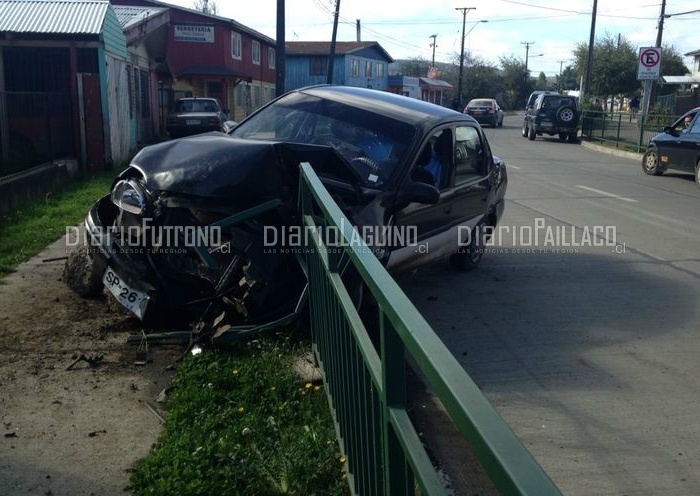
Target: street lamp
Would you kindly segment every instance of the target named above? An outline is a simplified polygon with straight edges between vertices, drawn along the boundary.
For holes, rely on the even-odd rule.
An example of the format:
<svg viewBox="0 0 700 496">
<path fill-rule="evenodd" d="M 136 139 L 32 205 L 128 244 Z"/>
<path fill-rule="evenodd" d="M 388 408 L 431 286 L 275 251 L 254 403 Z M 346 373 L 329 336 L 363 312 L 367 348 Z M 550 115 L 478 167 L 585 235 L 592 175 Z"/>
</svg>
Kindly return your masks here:
<svg viewBox="0 0 700 496">
<path fill-rule="evenodd" d="M 529 58 L 540 57 L 545 55 L 542 53 L 535 55 L 529 55 Z M 527 73 L 528 63 L 528 59 L 526 55 L 526 60 L 525 65 L 526 71 Z"/>
<path fill-rule="evenodd" d="M 479 23 L 486 23 L 490 21 L 486 20 L 478 20 L 480 21 L 476 21 L 473 26 L 469 29 L 465 35 L 466 36 L 468 36 Z"/>
<path fill-rule="evenodd" d="M 463 75 L 464 53 L 465 31 L 466 15 L 469 10 L 475 10 L 475 7 L 462 7 L 460 8 L 455 8 L 455 10 L 461 11 L 463 15 L 462 34 L 460 57 L 460 64 L 458 86 L 458 90 L 456 110 L 461 110 L 462 104 L 462 91 Z"/>
</svg>

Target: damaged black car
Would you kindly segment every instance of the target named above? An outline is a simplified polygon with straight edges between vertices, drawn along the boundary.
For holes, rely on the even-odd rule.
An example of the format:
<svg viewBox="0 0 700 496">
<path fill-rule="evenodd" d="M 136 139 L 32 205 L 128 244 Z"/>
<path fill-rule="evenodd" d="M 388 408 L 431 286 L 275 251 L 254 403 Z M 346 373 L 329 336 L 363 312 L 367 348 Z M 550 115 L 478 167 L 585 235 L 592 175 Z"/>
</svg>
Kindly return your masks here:
<svg viewBox="0 0 700 496">
<path fill-rule="evenodd" d="M 360 236 L 390 271 L 401 271 L 447 257 L 457 269 L 471 269 L 479 263 L 484 251 L 477 235 L 495 227 L 503 214 L 508 175 L 503 161 L 493 155 L 482 129 L 473 118 L 458 112 L 407 97 L 369 89 L 338 86 L 318 86 L 291 91 L 252 114 L 229 133 L 214 132 L 144 147 L 114 182 L 110 192 L 93 206 L 85 220 L 93 291 L 105 287 L 122 306 L 140 319 L 157 321 L 163 316 L 196 316 L 208 311 L 224 312 L 230 325 L 239 328 L 258 328 L 292 320 L 304 306 L 307 281 L 301 252 L 304 247 L 298 203 L 299 163 L 309 163 Z"/>
</svg>

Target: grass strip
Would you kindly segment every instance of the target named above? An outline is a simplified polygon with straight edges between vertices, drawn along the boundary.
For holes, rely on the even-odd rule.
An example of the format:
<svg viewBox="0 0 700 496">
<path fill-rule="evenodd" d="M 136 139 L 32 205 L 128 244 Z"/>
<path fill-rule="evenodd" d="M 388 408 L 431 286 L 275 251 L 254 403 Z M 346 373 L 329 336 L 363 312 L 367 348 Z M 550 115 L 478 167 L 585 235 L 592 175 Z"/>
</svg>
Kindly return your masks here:
<svg viewBox="0 0 700 496">
<path fill-rule="evenodd" d="M 60 238 L 66 233 L 66 226 L 73 226 L 80 223 L 94 202 L 109 191 L 110 184 L 118 172 L 108 171 L 97 175 L 80 177 L 62 186 L 60 190 L 47 194 L 44 198 L 28 202 L 11 212 L 0 216 L 0 282 L 7 273 L 12 271 L 21 263 L 36 255 L 48 245 Z"/>
<path fill-rule="evenodd" d="M 328 496 L 348 494 L 348 486 L 334 428 L 322 386 L 303 382 L 293 373 L 292 361 L 310 344 L 295 344 L 290 339 L 277 336 L 241 343 L 226 352 L 211 350 L 196 356 L 188 356 L 179 367 L 167 405 L 167 416 L 161 436 L 148 455 L 138 463 L 131 477 L 131 489 L 136 496 L 147 495 L 179 496 L 220 494 L 233 495 L 310 495 Z"/>
</svg>

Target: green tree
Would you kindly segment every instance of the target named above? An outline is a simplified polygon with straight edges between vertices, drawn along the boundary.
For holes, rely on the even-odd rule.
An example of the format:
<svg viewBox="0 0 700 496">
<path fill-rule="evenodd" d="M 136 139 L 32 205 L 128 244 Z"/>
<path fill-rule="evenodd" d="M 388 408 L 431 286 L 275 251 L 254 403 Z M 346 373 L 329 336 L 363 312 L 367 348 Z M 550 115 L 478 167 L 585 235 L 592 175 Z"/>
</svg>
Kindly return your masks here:
<svg viewBox="0 0 700 496">
<path fill-rule="evenodd" d="M 546 76 L 544 72 L 540 72 L 536 84 L 536 89 L 542 90 L 546 90 L 549 89 L 549 84 L 547 80 Z"/>
<path fill-rule="evenodd" d="M 431 64 L 431 61 L 421 57 L 416 57 L 401 61 L 399 72 L 403 75 L 411 77 L 426 77 Z"/>
<path fill-rule="evenodd" d="M 639 84 L 637 80 L 637 68 L 638 50 L 622 35 L 614 37 L 606 33 L 602 38 L 597 39 L 593 47 L 592 68 L 590 79 L 590 87 L 586 90 L 589 95 L 605 96 L 605 100 L 611 95 L 631 93 L 638 88 Z M 578 43 L 574 51 L 576 73 L 583 75 L 585 70 L 588 53 L 588 43 Z"/>
<path fill-rule="evenodd" d="M 559 91 L 574 90 L 578 88 L 580 80 L 574 68 L 570 65 L 562 70 L 561 74 L 557 76 L 557 86 Z"/>
<path fill-rule="evenodd" d="M 660 70 L 662 75 L 685 75 L 691 72 L 684 62 L 681 54 L 676 50 L 674 46 L 664 45 L 663 44 Z"/>
<path fill-rule="evenodd" d="M 499 59 L 500 63 L 503 86 L 506 95 L 504 107 L 507 109 L 521 109 L 525 106 L 528 96 L 534 89 L 528 72 L 525 68 L 524 62 L 513 56 L 508 57 L 502 57 Z"/>
</svg>

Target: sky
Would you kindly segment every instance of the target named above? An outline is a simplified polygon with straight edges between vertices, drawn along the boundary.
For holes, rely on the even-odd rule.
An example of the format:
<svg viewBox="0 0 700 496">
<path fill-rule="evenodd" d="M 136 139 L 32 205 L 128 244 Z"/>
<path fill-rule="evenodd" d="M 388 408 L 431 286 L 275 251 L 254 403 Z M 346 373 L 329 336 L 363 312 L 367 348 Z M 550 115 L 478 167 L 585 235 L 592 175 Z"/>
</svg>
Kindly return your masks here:
<svg viewBox="0 0 700 496">
<path fill-rule="evenodd" d="M 420 58 L 431 60 L 434 54 L 431 45 L 435 39 L 435 62 L 456 62 L 460 51 L 463 20 L 465 24 L 464 48 L 472 55 L 498 66 L 500 57 L 514 57 L 527 62 L 532 75 L 536 77 L 541 72 L 553 77 L 573 61 L 573 51 L 577 43 L 589 43 L 594 0 L 569 0 L 565 2 L 550 0 L 450 0 L 417 1 L 413 0 L 341 0 L 337 41 L 355 41 L 357 37 L 357 18 L 361 23 L 361 41 L 378 41 L 393 59 Z M 649 47 L 655 45 L 662 0 L 598 0 L 595 33 L 596 38 L 623 35 L 634 47 Z M 287 41 L 331 41 L 335 0 L 285 0 L 285 29 Z M 664 20 L 662 44 L 672 45 L 681 54 L 700 49 L 700 6 L 697 0 L 667 0 L 665 13 L 672 16 Z M 271 38 L 276 38 L 276 22 L 277 0 L 208 0 L 216 4 L 218 16 L 230 18 Z M 166 0 L 167 3 L 193 8 L 195 0 Z M 692 57 L 683 57 L 687 67 L 692 70 Z"/>
</svg>

